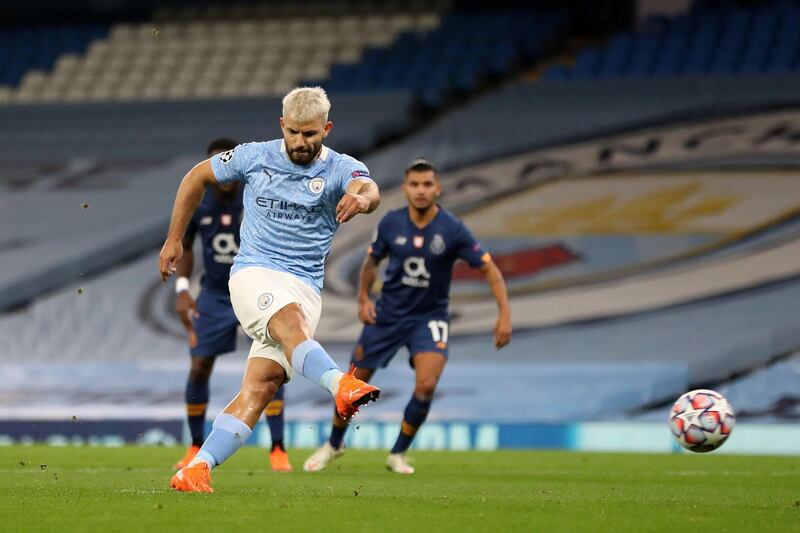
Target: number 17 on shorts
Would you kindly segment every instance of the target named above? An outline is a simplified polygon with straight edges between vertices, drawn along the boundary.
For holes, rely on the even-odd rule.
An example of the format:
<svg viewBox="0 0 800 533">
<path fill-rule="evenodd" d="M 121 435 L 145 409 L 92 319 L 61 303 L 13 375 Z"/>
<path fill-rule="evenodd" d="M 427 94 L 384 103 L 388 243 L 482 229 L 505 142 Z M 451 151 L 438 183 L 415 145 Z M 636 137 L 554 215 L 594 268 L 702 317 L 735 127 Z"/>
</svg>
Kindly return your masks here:
<svg viewBox="0 0 800 533">
<path fill-rule="evenodd" d="M 430 331 L 431 338 L 436 347 L 439 351 L 447 349 L 448 335 L 449 325 L 447 321 L 441 320 L 430 320 L 427 324 L 427 326 Z"/>
</svg>

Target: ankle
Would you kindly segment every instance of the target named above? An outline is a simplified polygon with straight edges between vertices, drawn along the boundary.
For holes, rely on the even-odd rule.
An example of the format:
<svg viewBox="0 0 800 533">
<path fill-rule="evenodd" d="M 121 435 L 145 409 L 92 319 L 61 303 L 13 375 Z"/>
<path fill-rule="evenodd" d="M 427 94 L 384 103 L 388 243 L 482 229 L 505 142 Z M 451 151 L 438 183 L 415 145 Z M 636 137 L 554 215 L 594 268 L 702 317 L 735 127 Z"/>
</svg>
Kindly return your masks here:
<svg viewBox="0 0 800 533">
<path fill-rule="evenodd" d="M 201 463 L 205 463 L 209 468 L 209 471 L 212 467 L 209 461 L 205 459 L 196 456 L 196 457 L 191 460 L 186 466 L 186 468 L 190 468 L 195 466 Z"/>
<path fill-rule="evenodd" d="M 320 385 L 327 389 L 334 397 L 338 392 L 339 386 L 341 379 L 345 374 L 338 369 L 330 369 L 323 374 L 320 380 Z"/>
</svg>

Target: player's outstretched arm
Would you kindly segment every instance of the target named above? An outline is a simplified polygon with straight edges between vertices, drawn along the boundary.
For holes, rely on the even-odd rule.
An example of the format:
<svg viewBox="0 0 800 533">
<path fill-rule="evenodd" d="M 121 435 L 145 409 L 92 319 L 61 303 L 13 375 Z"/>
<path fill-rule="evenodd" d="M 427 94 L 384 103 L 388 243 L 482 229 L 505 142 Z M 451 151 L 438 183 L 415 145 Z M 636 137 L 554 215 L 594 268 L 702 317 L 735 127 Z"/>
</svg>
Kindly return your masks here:
<svg viewBox="0 0 800 533">
<path fill-rule="evenodd" d="M 360 213 L 370 213 L 376 209 L 380 203 L 380 195 L 378 186 L 374 182 L 365 180 L 352 180 L 348 185 L 345 193 L 342 197 L 337 205 L 336 212 L 336 221 L 342 223 L 351 219 L 356 215 Z"/>
<path fill-rule="evenodd" d="M 502 274 L 493 261 L 490 258 L 480 269 L 485 275 L 491 291 L 494 296 L 497 303 L 499 313 L 494 332 L 494 339 L 496 348 L 499 349 L 510 343 L 512 332 L 511 313 L 508 301 L 507 289 Z"/>
<path fill-rule="evenodd" d="M 378 271 L 379 261 L 370 255 L 367 255 L 360 272 L 358 297 L 359 307 L 359 319 L 366 324 L 374 324 L 377 317 L 375 306 L 370 297 L 370 292 L 376 280 Z"/>
<path fill-rule="evenodd" d="M 166 279 L 177 270 L 177 265 L 181 258 L 183 253 L 182 241 L 188 225 L 189 221 L 199 205 L 202 199 L 205 187 L 215 182 L 215 177 L 209 160 L 205 160 L 191 169 L 182 180 L 178 190 L 173 208 L 171 220 L 166 240 L 160 253 L 159 262 L 159 268 L 162 280 Z"/>
</svg>

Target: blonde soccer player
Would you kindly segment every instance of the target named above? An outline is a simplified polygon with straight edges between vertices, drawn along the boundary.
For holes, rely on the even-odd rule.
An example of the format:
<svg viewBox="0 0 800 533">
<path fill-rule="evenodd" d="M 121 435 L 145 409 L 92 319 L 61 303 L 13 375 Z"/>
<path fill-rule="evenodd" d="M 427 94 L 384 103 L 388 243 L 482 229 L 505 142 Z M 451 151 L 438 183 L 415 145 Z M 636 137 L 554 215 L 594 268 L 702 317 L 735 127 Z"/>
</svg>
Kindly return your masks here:
<svg viewBox="0 0 800 533">
<path fill-rule="evenodd" d="M 244 213 L 240 231 L 240 249 L 234 260 L 229 281 L 231 300 L 236 316 L 253 341 L 239 393 L 214 420 L 213 429 L 194 458 L 173 476 L 170 487 L 185 492 L 212 492 L 210 471 L 231 456 L 247 441 L 262 412 L 280 386 L 297 372 L 331 392 L 339 414 L 344 420 L 352 417 L 362 405 L 379 397 L 379 389 L 341 371 L 321 345 L 313 339 L 320 316 L 324 263 L 337 227 L 360 214 L 372 212 L 380 202 L 379 190 L 363 163 L 347 155 L 338 153 L 323 144 L 333 125 L 328 119 L 330 103 L 323 89 L 304 87 L 292 90 L 283 98 L 283 113 L 279 120 L 283 139 L 243 144 L 199 163 L 186 174 L 178 190 L 167 237 L 160 254 L 159 272 L 165 281 L 175 270 L 183 252 L 182 241 L 189 221 L 201 201 L 205 188 L 216 183 L 244 182 Z"/>
</svg>

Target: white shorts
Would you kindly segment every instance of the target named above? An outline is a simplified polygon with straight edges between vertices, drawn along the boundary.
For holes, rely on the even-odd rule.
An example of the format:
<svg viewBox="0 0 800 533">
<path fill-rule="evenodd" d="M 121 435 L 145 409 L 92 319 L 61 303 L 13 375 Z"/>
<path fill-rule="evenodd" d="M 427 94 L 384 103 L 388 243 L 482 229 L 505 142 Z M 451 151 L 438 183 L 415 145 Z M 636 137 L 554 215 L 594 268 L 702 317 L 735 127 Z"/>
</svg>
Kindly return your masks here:
<svg viewBox="0 0 800 533">
<path fill-rule="evenodd" d="M 268 335 L 268 324 L 273 315 L 291 303 L 299 303 L 313 336 L 321 316 L 321 299 L 319 294 L 306 284 L 291 274 L 260 267 L 248 267 L 235 272 L 229 280 L 229 285 L 232 307 L 244 331 L 254 340 L 248 357 L 261 357 L 274 360 L 286 370 L 287 380 L 292 378 L 294 371 L 280 345 Z"/>
</svg>

